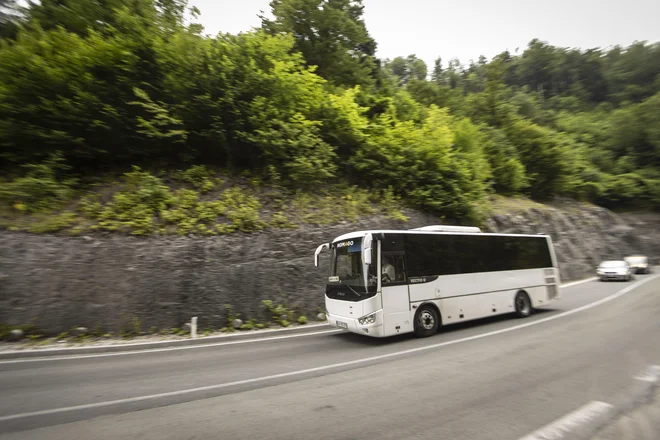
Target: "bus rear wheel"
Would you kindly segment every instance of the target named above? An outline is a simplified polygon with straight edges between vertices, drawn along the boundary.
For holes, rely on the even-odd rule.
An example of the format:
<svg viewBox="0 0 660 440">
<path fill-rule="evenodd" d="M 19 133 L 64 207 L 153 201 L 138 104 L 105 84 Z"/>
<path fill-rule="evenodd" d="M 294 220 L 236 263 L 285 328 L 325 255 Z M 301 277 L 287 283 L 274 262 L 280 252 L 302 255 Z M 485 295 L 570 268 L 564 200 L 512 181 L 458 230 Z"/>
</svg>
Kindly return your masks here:
<svg viewBox="0 0 660 440">
<path fill-rule="evenodd" d="M 423 305 L 418 310 L 415 316 L 414 325 L 414 332 L 417 337 L 426 337 L 434 335 L 437 331 L 440 323 L 440 319 L 437 312 L 434 307 L 427 305 Z"/>
<path fill-rule="evenodd" d="M 514 301 L 515 312 L 518 317 L 522 318 L 530 316 L 532 312 L 532 308 L 531 301 L 529 297 L 525 291 L 521 291 L 516 294 Z"/>
</svg>

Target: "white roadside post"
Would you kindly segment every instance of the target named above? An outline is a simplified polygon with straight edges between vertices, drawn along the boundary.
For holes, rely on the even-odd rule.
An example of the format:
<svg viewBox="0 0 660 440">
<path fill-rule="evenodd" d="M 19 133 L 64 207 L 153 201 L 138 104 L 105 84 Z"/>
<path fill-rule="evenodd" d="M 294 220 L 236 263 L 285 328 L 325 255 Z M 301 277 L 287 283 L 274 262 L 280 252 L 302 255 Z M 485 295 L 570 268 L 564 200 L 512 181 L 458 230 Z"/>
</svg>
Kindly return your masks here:
<svg viewBox="0 0 660 440">
<path fill-rule="evenodd" d="M 191 320 L 191 338 L 195 339 L 196 337 L 197 339 L 197 317 L 193 317 Z"/>
</svg>

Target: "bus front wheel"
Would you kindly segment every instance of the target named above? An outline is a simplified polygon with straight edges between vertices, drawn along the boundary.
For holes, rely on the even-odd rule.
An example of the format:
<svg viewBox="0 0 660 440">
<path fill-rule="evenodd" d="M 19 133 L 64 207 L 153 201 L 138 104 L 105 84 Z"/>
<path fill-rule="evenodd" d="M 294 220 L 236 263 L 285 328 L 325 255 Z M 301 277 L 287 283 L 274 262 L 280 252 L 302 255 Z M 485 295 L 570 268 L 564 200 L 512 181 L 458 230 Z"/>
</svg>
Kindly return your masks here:
<svg viewBox="0 0 660 440">
<path fill-rule="evenodd" d="M 423 305 L 418 310 L 415 316 L 414 327 L 414 332 L 417 337 L 427 337 L 437 333 L 440 323 L 440 319 L 435 308 L 429 305 Z"/>
<path fill-rule="evenodd" d="M 521 318 L 530 316 L 532 312 L 532 308 L 531 301 L 529 297 L 525 291 L 521 291 L 516 294 L 516 296 L 514 300 L 515 310 L 516 315 Z"/>
</svg>

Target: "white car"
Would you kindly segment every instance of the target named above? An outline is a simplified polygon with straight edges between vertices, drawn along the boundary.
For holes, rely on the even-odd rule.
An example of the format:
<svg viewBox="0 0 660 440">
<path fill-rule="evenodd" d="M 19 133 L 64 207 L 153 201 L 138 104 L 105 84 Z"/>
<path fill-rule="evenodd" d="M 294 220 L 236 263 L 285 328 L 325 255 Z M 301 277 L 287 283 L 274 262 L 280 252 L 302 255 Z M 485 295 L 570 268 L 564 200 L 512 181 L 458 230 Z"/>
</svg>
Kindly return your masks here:
<svg viewBox="0 0 660 440">
<path fill-rule="evenodd" d="M 634 273 L 641 273 L 645 274 L 650 272 L 649 271 L 648 258 L 643 255 L 632 255 L 624 258 L 624 260 L 632 269 Z"/>
<path fill-rule="evenodd" d="M 597 269 L 597 275 L 602 282 L 611 279 L 628 281 L 632 279 L 633 273 L 632 269 L 626 261 L 622 260 L 610 260 L 601 262 Z"/>
</svg>

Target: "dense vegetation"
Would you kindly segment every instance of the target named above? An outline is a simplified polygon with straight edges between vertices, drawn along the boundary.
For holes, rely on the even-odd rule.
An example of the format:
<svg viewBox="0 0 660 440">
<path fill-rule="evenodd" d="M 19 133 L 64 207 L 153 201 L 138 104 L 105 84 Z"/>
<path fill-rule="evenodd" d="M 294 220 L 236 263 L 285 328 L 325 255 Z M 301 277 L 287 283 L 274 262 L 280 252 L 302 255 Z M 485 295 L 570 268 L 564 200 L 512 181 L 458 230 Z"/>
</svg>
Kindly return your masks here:
<svg viewBox="0 0 660 440">
<path fill-rule="evenodd" d="M 0 149 L 4 180 L 0 181 L 3 225 L 18 229 L 22 218 L 42 218 L 29 229 L 36 231 L 102 229 L 138 232 L 195 232 L 211 234 L 289 225 L 293 210 L 321 210 L 330 218 L 351 200 L 350 215 L 359 215 L 381 202 L 396 216 L 396 200 L 455 220 L 478 221 L 489 194 L 524 195 L 541 201 L 562 195 L 611 207 L 639 208 L 660 206 L 660 44 L 636 43 L 627 48 L 577 50 L 558 48 L 534 39 L 520 56 L 504 52 L 489 62 L 483 57 L 466 65 L 452 59 L 445 67 L 439 57 L 431 69 L 414 55 L 388 60 L 376 59 L 376 43 L 365 28 L 361 0 L 271 0 L 273 18 L 262 18 L 262 29 L 236 35 L 206 36 L 196 20 L 200 12 L 182 0 L 42 0 L 21 10 L 13 0 L 0 0 Z M 219 176 L 244 176 L 241 181 L 219 180 Z M 264 188 L 278 188 L 275 196 Z M 267 219 L 261 213 L 267 205 Z"/>
</svg>

